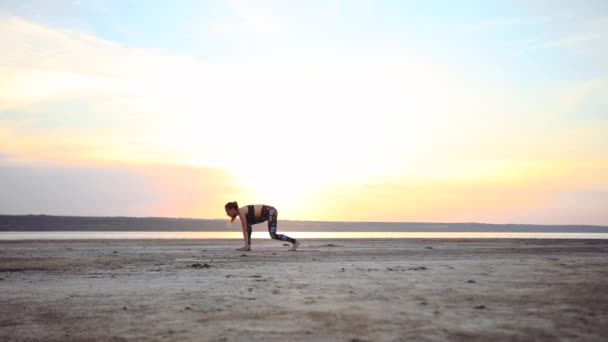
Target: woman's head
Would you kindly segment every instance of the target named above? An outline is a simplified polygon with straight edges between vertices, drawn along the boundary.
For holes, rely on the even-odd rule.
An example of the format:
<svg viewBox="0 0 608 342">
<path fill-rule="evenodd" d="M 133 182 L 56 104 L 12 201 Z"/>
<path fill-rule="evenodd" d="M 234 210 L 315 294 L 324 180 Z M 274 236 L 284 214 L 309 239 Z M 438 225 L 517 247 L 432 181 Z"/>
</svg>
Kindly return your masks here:
<svg viewBox="0 0 608 342">
<path fill-rule="evenodd" d="M 238 205 L 236 201 L 232 201 L 234 202 L 229 202 L 225 204 L 225 209 L 227 216 L 231 217 L 230 223 L 231 222 L 233 222 L 236 218 L 238 215 L 238 209 L 239 209 Z"/>
</svg>

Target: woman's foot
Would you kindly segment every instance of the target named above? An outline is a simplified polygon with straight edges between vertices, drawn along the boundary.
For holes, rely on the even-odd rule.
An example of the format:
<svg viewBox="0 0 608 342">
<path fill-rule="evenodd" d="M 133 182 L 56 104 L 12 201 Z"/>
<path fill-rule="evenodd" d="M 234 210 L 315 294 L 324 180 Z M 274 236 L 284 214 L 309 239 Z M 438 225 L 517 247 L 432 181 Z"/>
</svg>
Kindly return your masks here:
<svg viewBox="0 0 608 342">
<path fill-rule="evenodd" d="M 294 251 L 298 250 L 297 249 L 300 245 L 300 241 L 296 241 L 293 245 L 291 250 Z"/>
<path fill-rule="evenodd" d="M 250 245 L 246 245 L 242 247 L 237 249 L 237 251 L 251 251 L 251 249 Z"/>
</svg>

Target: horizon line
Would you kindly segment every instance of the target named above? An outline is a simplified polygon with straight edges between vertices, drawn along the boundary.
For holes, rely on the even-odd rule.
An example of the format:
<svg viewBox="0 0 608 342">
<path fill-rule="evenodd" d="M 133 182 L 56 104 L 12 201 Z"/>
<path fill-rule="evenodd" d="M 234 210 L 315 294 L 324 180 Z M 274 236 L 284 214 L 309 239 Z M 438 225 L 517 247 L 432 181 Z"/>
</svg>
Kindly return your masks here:
<svg viewBox="0 0 608 342">
<path fill-rule="evenodd" d="M 307 222 L 330 223 L 366 223 L 375 224 L 379 223 L 384 224 L 461 224 L 488 225 L 492 225 L 545 226 L 559 226 L 564 227 L 568 226 L 589 227 L 604 227 L 608 228 L 608 225 L 573 224 L 548 224 L 526 223 L 494 223 L 476 222 L 472 221 L 468 222 L 434 222 L 430 221 L 426 222 L 420 221 L 344 221 L 322 220 L 303 220 L 283 219 L 280 221 L 295 222 Z M 105 218 L 109 219 L 114 218 L 141 219 L 156 219 L 179 220 L 190 220 L 213 221 L 229 221 L 228 219 L 220 218 L 203 218 L 181 217 L 146 216 L 98 216 L 76 215 L 64 215 L 42 214 L 0 214 L 0 217 L 5 216 L 19 217 L 34 216 L 60 217 L 75 218 Z"/>
</svg>

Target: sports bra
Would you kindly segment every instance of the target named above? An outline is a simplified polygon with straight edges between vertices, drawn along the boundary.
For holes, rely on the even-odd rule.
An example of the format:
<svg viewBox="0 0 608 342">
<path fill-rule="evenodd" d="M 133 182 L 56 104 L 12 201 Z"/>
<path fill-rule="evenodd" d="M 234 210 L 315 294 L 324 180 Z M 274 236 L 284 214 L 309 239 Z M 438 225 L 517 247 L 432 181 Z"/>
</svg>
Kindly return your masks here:
<svg viewBox="0 0 608 342">
<path fill-rule="evenodd" d="M 253 205 L 248 205 L 248 211 L 246 215 L 247 223 L 250 224 L 254 224 L 266 221 L 268 218 L 268 210 L 270 207 L 266 205 L 262 205 L 261 214 L 260 216 L 256 218 L 255 215 L 255 206 Z"/>
</svg>

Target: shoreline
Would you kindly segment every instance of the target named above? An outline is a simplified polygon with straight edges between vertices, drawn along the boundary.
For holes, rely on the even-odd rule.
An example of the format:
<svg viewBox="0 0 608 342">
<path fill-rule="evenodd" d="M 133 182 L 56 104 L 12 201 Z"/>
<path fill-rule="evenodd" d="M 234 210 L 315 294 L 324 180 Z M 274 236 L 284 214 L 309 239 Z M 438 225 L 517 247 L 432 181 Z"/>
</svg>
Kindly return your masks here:
<svg viewBox="0 0 608 342">
<path fill-rule="evenodd" d="M 546 239 L 550 240 L 567 239 L 608 239 L 608 233 L 570 233 L 548 232 L 544 233 L 526 232 L 289 232 L 283 232 L 301 240 L 320 239 L 451 239 Z M 5 231 L 0 233 L 0 241 L 38 241 L 42 240 L 59 241 L 98 240 L 139 240 L 143 239 L 162 240 L 190 240 L 220 240 L 225 239 L 238 240 L 242 239 L 242 232 L 223 232 L 219 231 L 205 232 L 140 231 L 139 232 L 125 231 L 29 231 L 25 232 L 17 231 Z M 270 240 L 268 233 L 260 231 L 255 231 L 252 236 L 255 240 Z"/>
</svg>

